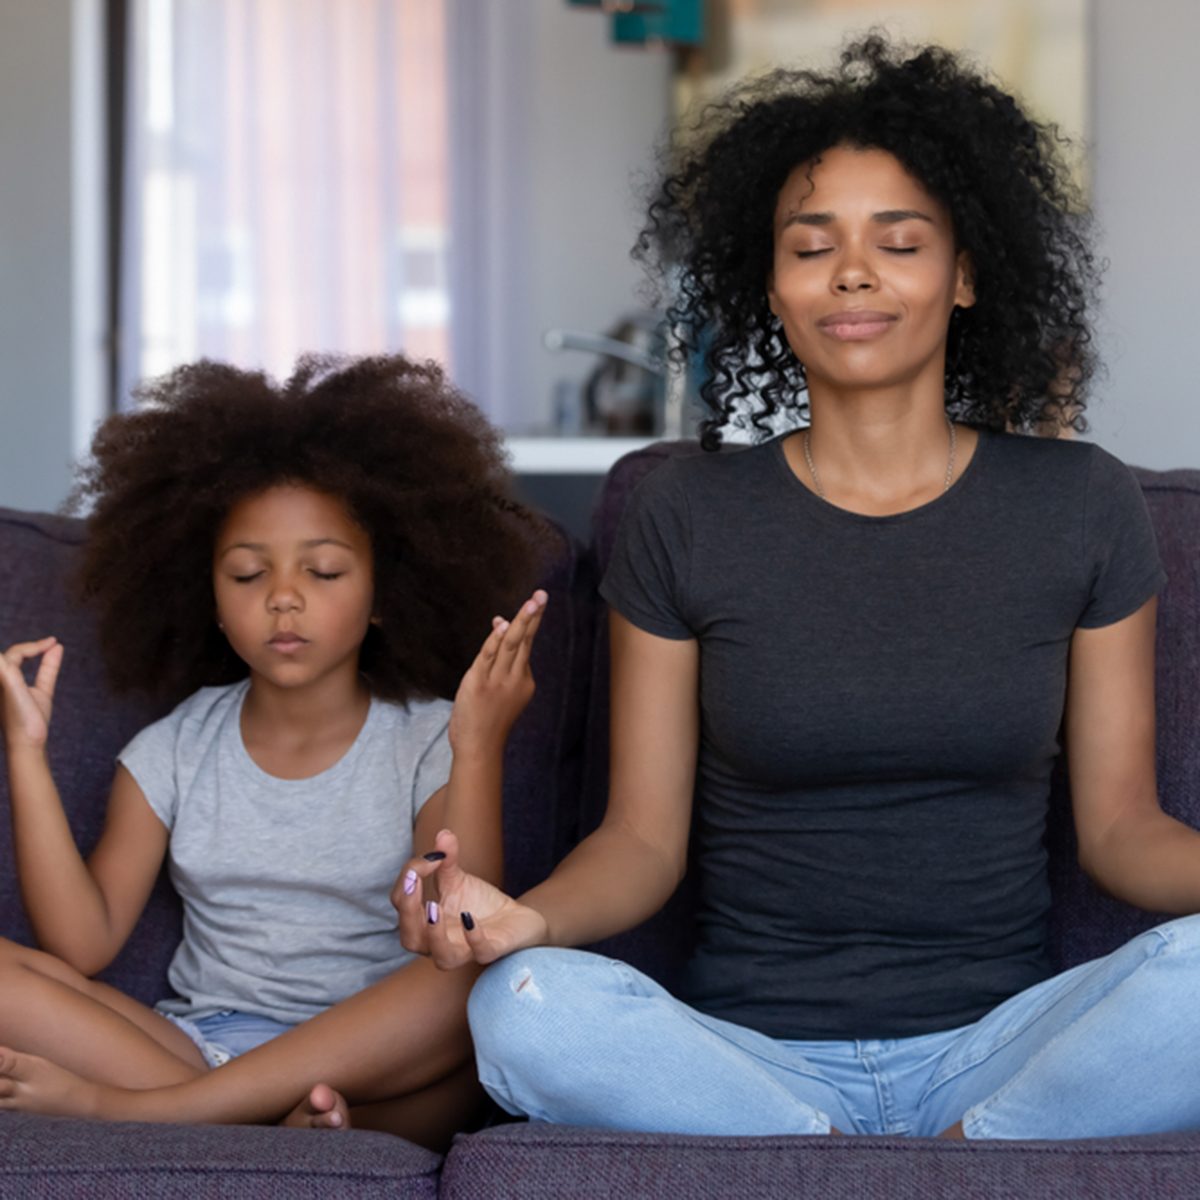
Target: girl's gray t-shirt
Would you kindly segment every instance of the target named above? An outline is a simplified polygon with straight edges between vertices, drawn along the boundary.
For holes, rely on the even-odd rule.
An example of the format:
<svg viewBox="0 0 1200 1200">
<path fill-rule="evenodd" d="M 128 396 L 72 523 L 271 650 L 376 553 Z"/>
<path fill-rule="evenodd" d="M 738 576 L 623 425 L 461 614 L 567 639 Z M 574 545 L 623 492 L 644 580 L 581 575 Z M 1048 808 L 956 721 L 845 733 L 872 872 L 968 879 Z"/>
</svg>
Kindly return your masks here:
<svg viewBox="0 0 1200 1200">
<path fill-rule="evenodd" d="M 670 459 L 640 483 L 623 518 L 601 594 L 643 631 L 699 644 L 701 724 L 691 862 L 699 877 L 698 944 L 685 975 L 682 996 L 705 1012 L 787 1039 L 902 1037 L 962 1026 L 1048 974 L 1046 923 L 1049 899 L 1043 838 L 1051 770 L 1058 753 L 1071 637 L 1077 628 L 1107 625 L 1129 615 L 1159 590 L 1165 579 L 1140 488 L 1127 467 L 1093 444 L 984 433 L 965 472 L 943 496 L 911 512 L 876 518 L 846 512 L 818 498 L 795 477 L 778 440 L 745 451 Z"/>
<path fill-rule="evenodd" d="M 373 699 L 359 736 L 338 763 L 308 779 L 284 780 L 262 771 L 245 750 L 239 719 L 249 681 L 202 689 L 134 738 L 119 757 L 170 834 L 168 864 L 171 881 L 183 901 L 183 936 L 167 976 L 177 996 L 158 1005 L 165 1012 L 195 1018 L 229 1009 L 265 1015 L 288 1024 L 302 1021 L 384 977 L 413 958 L 400 944 L 390 892 L 413 847 L 413 822 L 420 807 L 448 780 L 451 758 L 447 729 L 452 705 L 444 699 L 400 705 Z"/>
</svg>

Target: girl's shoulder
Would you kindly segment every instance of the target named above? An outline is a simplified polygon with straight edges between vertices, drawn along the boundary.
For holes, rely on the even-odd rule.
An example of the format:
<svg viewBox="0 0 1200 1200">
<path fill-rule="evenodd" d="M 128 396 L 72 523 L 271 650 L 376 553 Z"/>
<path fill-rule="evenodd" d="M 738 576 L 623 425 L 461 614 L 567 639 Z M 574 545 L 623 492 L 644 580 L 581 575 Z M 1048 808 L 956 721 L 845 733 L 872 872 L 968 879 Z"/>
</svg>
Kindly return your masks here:
<svg viewBox="0 0 1200 1200">
<path fill-rule="evenodd" d="M 371 719 L 389 736 L 402 736 L 411 741 L 427 744 L 445 735 L 448 728 L 453 702 L 442 698 L 412 699 L 404 703 L 372 697 Z"/>
<path fill-rule="evenodd" d="M 208 742 L 218 735 L 229 715 L 238 712 L 250 682 L 246 679 L 232 684 L 201 688 L 187 697 L 164 716 L 143 729 L 130 743 L 123 755 L 150 745 L 177 744 L 182 740 Z"/>
</svg>

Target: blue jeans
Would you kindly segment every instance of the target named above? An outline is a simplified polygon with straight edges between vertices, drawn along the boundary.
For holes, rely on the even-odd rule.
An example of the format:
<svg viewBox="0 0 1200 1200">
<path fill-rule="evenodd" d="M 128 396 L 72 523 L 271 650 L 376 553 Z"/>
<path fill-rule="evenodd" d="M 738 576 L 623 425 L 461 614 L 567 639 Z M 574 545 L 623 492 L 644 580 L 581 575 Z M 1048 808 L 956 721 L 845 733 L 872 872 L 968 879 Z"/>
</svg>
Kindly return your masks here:
<svg viewBox="0 0 1200 1200">
<path fill-rule="evenodd" d="M 893 1040 L 783 1041 L 697 1012 L 631 966 L 578 950 L 538 949 L 520 952 L 489 967 L 471 994 L 469 1012 L 482 1084 L 506 1111 L 536 1120 L 628 1130 L 733 1135 L 856 1133 L 933 1136 L 961 1121 L 967 1138 L 1073 1138 L 1200 1129 L 1200 1090 L 1195 1081 L 1200 1062 L 1200 917 L 1185 917 L 1148 931 L 1109 956 L 1079 966 L 1014 996 L 968 1027 Z"/>
<path fill-rule="evenodd" d="M 167 1013 L 161 1013 L 191 1038 L 198 1048 L 207 1065 L 214 1069 L 295 1027 L 265 1016 L 232 1010 L 222 1010 L 206 1017 L 189 1018 Z"/>
</svg>

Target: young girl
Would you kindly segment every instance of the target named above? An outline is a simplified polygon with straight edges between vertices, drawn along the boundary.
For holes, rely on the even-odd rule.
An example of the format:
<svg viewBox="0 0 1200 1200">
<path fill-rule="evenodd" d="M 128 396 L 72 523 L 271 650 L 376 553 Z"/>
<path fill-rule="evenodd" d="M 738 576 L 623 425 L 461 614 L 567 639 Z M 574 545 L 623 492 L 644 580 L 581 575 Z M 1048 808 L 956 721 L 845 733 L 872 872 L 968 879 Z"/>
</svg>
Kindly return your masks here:
<svg viewBox="0 0 1200 1200">
<path fill-rule="evenodd" d="M 490 615 L 524 596 L 537 565 L 538 522 L 512 501 L 498 436 L 435 368 L 396 357 L 352 361 L 306 359 L 282 388 L 260 375 L 202 361 L 143 389 L 138 410 L 112 418 L 99 430 L 78 498 L 94 503 L 82 573 L 85 592 L 99 609 L 102 646 L 117 686 L 140 686 L 181 703 L 121 752 L 103 835 L 86 862 L 75 847 L 45 758 L 53 696 L 65 649 L 52 636 L 10 647 L 0 664 L 16 855 L 23 898 L 41 950 L 0 941 L 1 1102 L 8 1107 L 162 1120 L 267 1121 L 345 1125 L 345 1104 L 323 1081 L 358 1105 L 356 1120 L 438 1147 L 469 1117 L 477 1097 L 464 1012 L 469 980 L 443 975 L 401 948 L 390 893 L 405 893 L 404 865 L 415 853 L 432 862 L 451 849 L 489 879 L 501 877 L 501 762 L 508 731 L 534 691 L 528 659 L 547 596 L 535 591 L 510 622 Z M 145 904 L 165 856 L 184 905 L 183 939 L 169 968 L 174 994 L 151 1010 L 92 978 L 121 950 Z M 31 687 L 21 666 L 40 659 Z"/>
</svg>

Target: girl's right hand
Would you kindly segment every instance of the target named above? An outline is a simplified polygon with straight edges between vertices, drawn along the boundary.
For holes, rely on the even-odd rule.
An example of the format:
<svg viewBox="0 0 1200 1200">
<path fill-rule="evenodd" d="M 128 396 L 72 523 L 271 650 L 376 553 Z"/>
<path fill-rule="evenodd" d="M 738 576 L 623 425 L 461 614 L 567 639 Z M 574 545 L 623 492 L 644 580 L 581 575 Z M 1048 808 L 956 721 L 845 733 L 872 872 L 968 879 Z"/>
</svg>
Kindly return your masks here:
<svg viewBox="0 0 1200 1200">
<path fill-rule="evenodd" d="M 549 926 L 540 912 L 517 901 L 484 880 L 462 870 L 458 863 L 458 841 L 453 833 L 445 829 L 437 834 L 433 854 L 410 860 L 392 892 L 392 902 L 398 911 L 401 942 L 407 950 L 431 957 L 439 968 L 452 969 L 470 962 L 487 964 L 523 948 L 546 944 Z M 436 888 L 437 900 L 430 899 Z"/>
<path fill-rule="evenodd" d="M 0 689 L 3 693 L 3 718 L 5 737 L 10 749 L 19 744 L 37 749 L 43 748 L 47 741 L 55 688 L 63 657 L 63 646 L 52 636 L 37 641 L 17 644 L 9 648 L 0 658 Z M 22 663 L 40 656 L 41 660 L 32 688 L 26 681 L 22 672 Z"/>
</svg>

